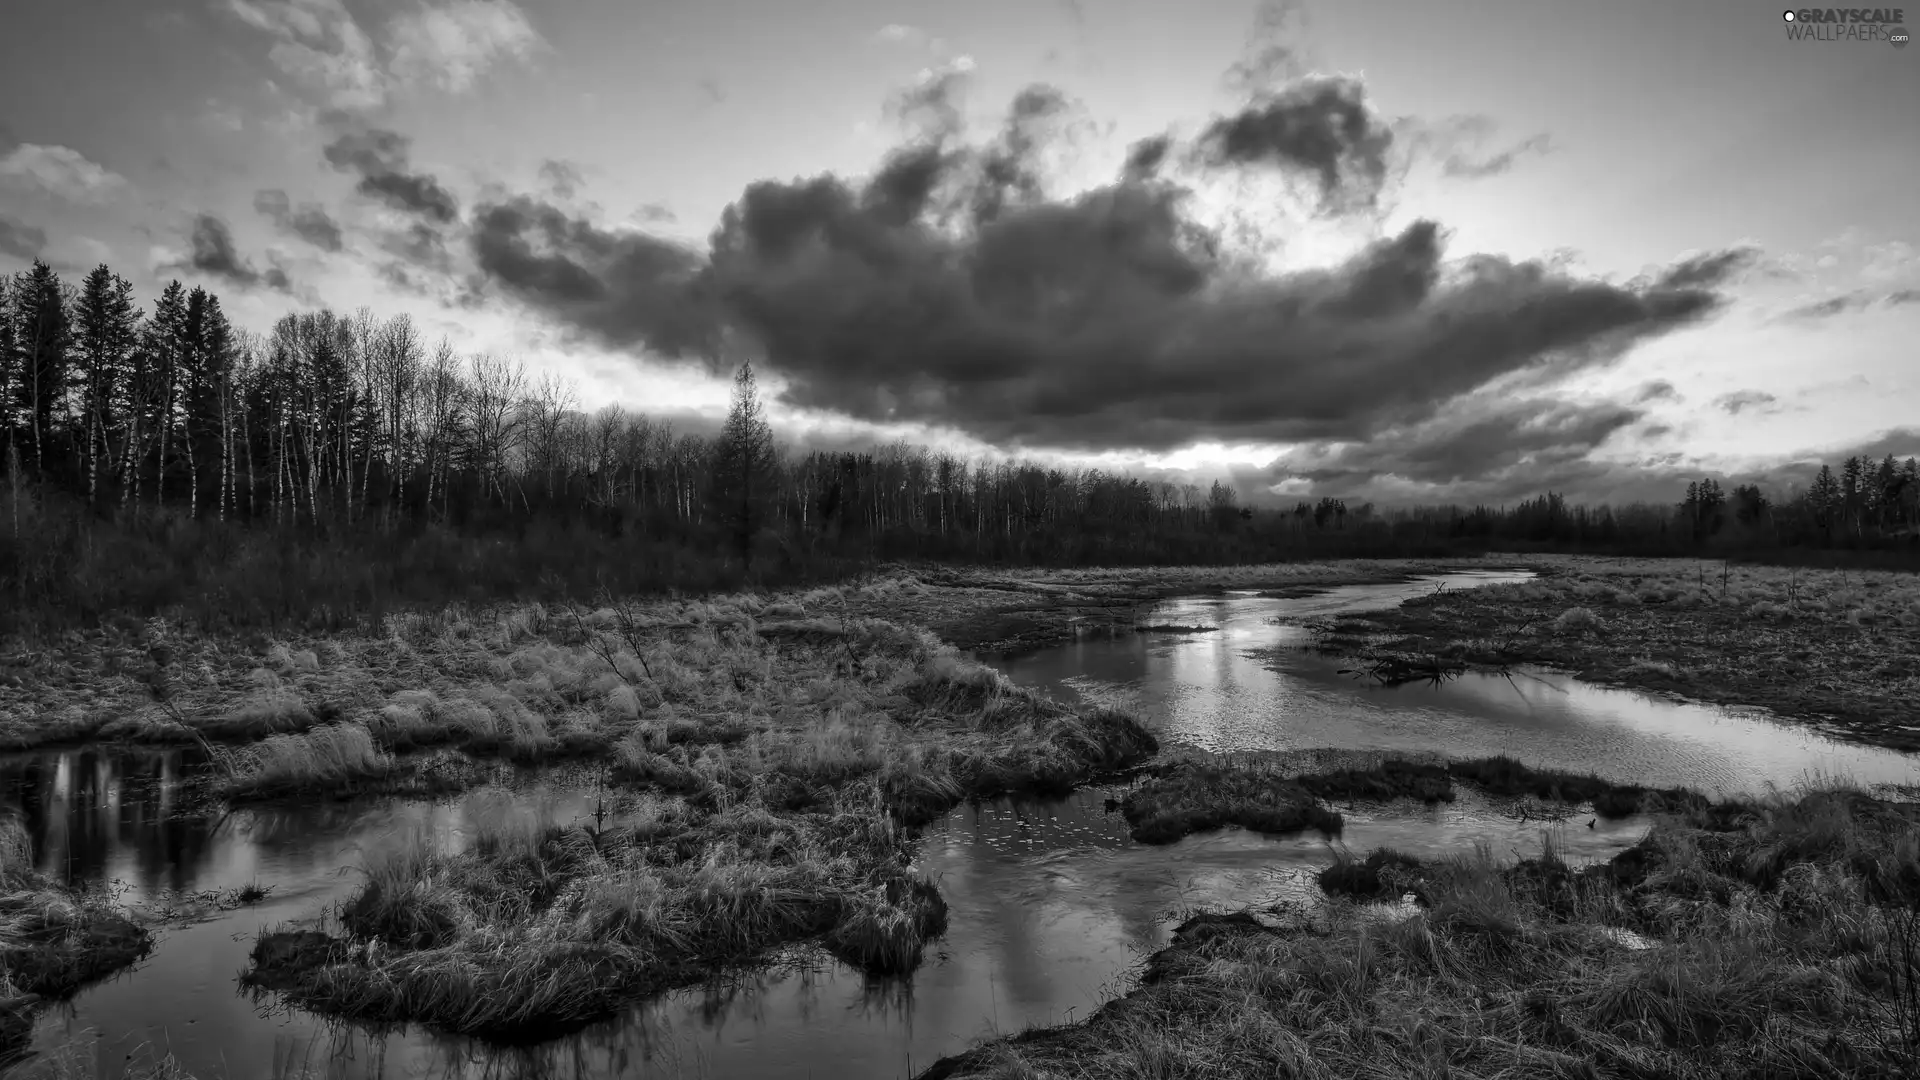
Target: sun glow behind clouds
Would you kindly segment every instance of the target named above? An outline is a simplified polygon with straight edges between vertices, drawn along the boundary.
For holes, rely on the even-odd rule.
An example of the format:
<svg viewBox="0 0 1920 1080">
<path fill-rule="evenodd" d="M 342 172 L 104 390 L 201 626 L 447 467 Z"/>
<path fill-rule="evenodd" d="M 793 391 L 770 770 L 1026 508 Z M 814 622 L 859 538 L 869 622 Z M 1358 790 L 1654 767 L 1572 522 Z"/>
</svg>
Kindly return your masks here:
<svg viewBox="0 0 1920 1080">
<path fill-rule="evenodd" d="M 1266 465 L 1289 448 L 1284 444 L 1225 444 L 1218 442 L 1198 442 L 1184 448 L 1165 454 L 1147 455 L 1139 459 L 1150 467 L 1189 471 L 1221 466 L 1244 465 Z"/>
</svg>

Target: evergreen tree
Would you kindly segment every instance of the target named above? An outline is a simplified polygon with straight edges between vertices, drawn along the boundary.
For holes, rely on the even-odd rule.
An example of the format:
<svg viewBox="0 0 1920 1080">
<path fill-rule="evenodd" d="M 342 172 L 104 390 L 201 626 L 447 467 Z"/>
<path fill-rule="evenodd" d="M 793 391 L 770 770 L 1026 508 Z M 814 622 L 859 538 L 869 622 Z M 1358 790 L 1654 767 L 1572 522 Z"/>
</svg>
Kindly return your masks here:
<svg viewBox="0 0 1920 1080">
<path fill-rule="evenodd" d="M 1900 487 L 1899 466 L 1892 454 L 1888 452 L 1875 469 L 1872 488 L 1874 522 L 1876 527 L 1883 530 L 1895 527 L 1900 500 Z"/>
<path fill-rule="evenodd" d="M 730 412 L 714 449 L 712 497 L 716 514 L 728 531 L 743 561 L 750 559 L 754 534 L 767 522 L 767 507 L 774 492 L 776 459 L 773 435 L 757 393 L 757 383 L 750 363 L 743 363 L 736 372 Z"/>
<path fill-rule="evenodd" d="M 1858 456 L 1849 456 L 1843 463 L 1840 479 L 1840 495 L 1843 529 L 1850 532 L 1858 532 L 1864 509 L 1863 505 L 1865 493 L 1865 459 Z"/>
<path fill-rule="evenodd" d="M 134 447 L 134 473 L 149 446 L 156 452 L 155 500 L 164 506 L 166 476 L 176 444 L 180 398 L 182 355 L 187 346 L 187 292 L 177 279 L 165 286 L 145 327 L 142 344 L 145 385 L 141 396 L 144 415 L 137 417 L 141 434 Z"/>
<path fill-rule="evenodd" d="M 31 269 L 22 273 L 15 283 L 16 347 L 18 357 L 13 380 L 13 413 L 27 429 L 36 472 L 44 471 L 46 458 L 54 438 L 66 428 L 70 369 L 71 331 L 67 299 L 58 275 L 45 263 L 37 260 Z"/>
<path fill-rule="evenodd" d="M 79 392 L 78 405 L 88 502 L 97 501 L 101 460 L 109 455 L 110 434 L 127 394 L 127 383 L 132 377 L 133 355 L 138 346 L 138 319 L 131 283 L 102 264 L 86 277 L 74 315 L 76 374 Z"/>
<path fill-rule="evenodd" d="M 14 279 L 0 277 L 0 445 L 0 471 L 8 467 L 11 448 L 15 447 L 17 431 L 13 408 L 15 397 L 14 387 L 19 377 L 20 356 L 16 346 L 18 321 L 15 301 L 16 291 Z"/>
<path fill-rule="evenodd" d="M 1840 484 L 1830 466 L 1823 464 L 1807 494 L 1807 503 L 1815 524 L 1829 542 L 1836 515 L 1842 511 L 1843 498 Z"/>
</svg>

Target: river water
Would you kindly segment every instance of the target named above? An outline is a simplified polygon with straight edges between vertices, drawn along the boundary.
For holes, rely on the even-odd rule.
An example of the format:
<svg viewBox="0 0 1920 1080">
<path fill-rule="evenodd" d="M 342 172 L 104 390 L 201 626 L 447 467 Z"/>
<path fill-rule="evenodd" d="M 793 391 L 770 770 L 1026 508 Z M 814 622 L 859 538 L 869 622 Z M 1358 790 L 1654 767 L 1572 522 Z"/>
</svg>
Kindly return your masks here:
<svg viewBox="0 0 1920 1080">
<path fill-rule="evenodd" d="M 462 829 L 458 802 L 282 807 L 237 812 L 216 822 L 172 814 L 190 760 L 180 751 L 85 749 L 0 760 L 0 802 L 24 810 L 42 867 L 77 883 L 113 885 L 128 903 L 152 906 L 174 895 L 263 883 L 274 887 L 266 903 L 166 928 L 155 954 L 134 970 L 42 1015 L 34 1042 L 42 1057 L 15 1070 L 29 1076 L 64 1058 L 66 1075 L 116 1076 L 125 1060 L 167 1052 L 198 1077 L 598 1077 L 901 1078 L 986 1036 L 1080 1017 L 1126 987 L 1137 962 L 1165 943 L 1180 914 L 1195 907 L 1314 897 L 1312 874 L 1333 856 L 1318 835 L 1274 840 L 1231 829 L 1156 849 L 1134 844 L 1099 790 L 1048 803 L 963 806 L 927 832 L 918 863 L 950 901 L 950 931 L 911 980 L 878 986 L 829 959 L 799 954 L 777 969 L 640 1004 L 618 1019 L 544 1047 L 506 1052 L 413 1030 L 374 1035 L 246 997 L 235 983 L 259 929 L 308 918 L 353 889 L 359 853 L 395 829 L 425 827 L 452 838 Z M 1443 579 L 1403 585 L 1354 586 L 1294 600 L 1245 594 L 1167 601 L 1145 617 L 1150 623 L 1213 626 L 1213 632 L 1085 641 L 1002 664 L 1013 679 L 1069 697 L 1128 703 L 1158 729 L 1168 747 L 1212 752 L 1299 751 L 1510 753 L 1533 764 L 1590 770 L 1624 780 L 1731 791 L 1790 785 L 1809 775 L 1844 775 L 1865 783 L 1920 783 L 1920 762 L 1903 755 L 1840 744 L 1764 717 L 1598 689 L 1540 671 L 1381 690 L 1339 674 L 1337 663 L 1299 650 L 1301 618 L 1394 605 Z M 1537 853 L 1546 833 L 1574 860 L 1605 857 L 1637 840 L 1644 822 L 1546 823 L 1467 794 L 1443 807 L 1349 808 L 1343 843 L 1358 853 L 1383 844 L 1430 855 L 1486 841 L 1502 853 Z M 556 800 L 561 818 L 590 812 L 591 795 L 533 791 Z M 1469 587 L 1517 575 L 1453 574 L 1447 587 Z"/>
</svg>

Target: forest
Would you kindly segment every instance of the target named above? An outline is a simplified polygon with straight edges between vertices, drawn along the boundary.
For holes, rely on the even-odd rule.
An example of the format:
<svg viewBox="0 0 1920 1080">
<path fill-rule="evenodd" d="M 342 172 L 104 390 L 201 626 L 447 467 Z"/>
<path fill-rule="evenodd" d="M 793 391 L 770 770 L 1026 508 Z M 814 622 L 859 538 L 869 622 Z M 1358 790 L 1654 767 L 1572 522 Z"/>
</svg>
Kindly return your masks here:
<svg viewBox="0 0 1920 1080">
<path fill-rule="evenodd" d="M 232 326 L 214 293 L 172 282 L 146 308 L 128 280 L 103 264 L 73 284 L 39 261 L 0 286 L 0 466 L 6 484 L 0 542 L 0 634 L 25 634 L 169 612 L 215 626 L 337 623 L 375 617 L 397 605 L 715 588 L 832 579 L 889 561 L 930 560 L 1009 564 L 1209 564 L 1345 556 L 1425 557 L 1507 550 L 1702 555 L 1781 561 L 1920 566 L 1920 481 L 1914 460 L 1850 458 L 1788 494 L 1701 478 L 1668 505 L 1574 505 L 1551 491 L 1510 506 L 1380 508 L 1335 497 L 1255 507 L 1218 480 L 1210 488 L 1015 460 L 972 460 L 902 443 L 857 452 L 791 451 L 770 430 L 750 366 L 736 373 L 733 407 L 722 430 L 706 438 L 618 405 L 583 412 L 569 384 L 502 359 L 426 340 L 409 318 L 322 310 L 285 315 L 264 336 Z"/>
</svg>

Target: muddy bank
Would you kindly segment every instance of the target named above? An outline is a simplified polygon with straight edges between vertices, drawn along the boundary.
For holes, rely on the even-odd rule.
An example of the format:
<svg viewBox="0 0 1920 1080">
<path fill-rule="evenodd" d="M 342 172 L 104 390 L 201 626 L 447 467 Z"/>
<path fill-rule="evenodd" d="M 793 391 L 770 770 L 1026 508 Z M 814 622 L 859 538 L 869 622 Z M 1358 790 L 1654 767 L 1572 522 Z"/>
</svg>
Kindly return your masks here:
<svg viewBox="0 0 1920 1080">
<path fill-rule="evenodd" d="M 1920 747 L 1920 578 L 1889 572 L 1816 571 L 1692 562 L 1559 557 L 1537 560 L 1538 581 L 1435 594 L 1410 600 L 1398 609 L 1336 619 L 1323 626 L 1319 647 L 1377 669 L 1390 680 L 1440 677 L 1465 667 L 1533 663 L 1564 669 L 1595 683 L 1673 694 L 1710 703 L 1764 707 L 1784 716 L 1807 720 L 1852 741 L 1910 752 Z"/>
</svg>

